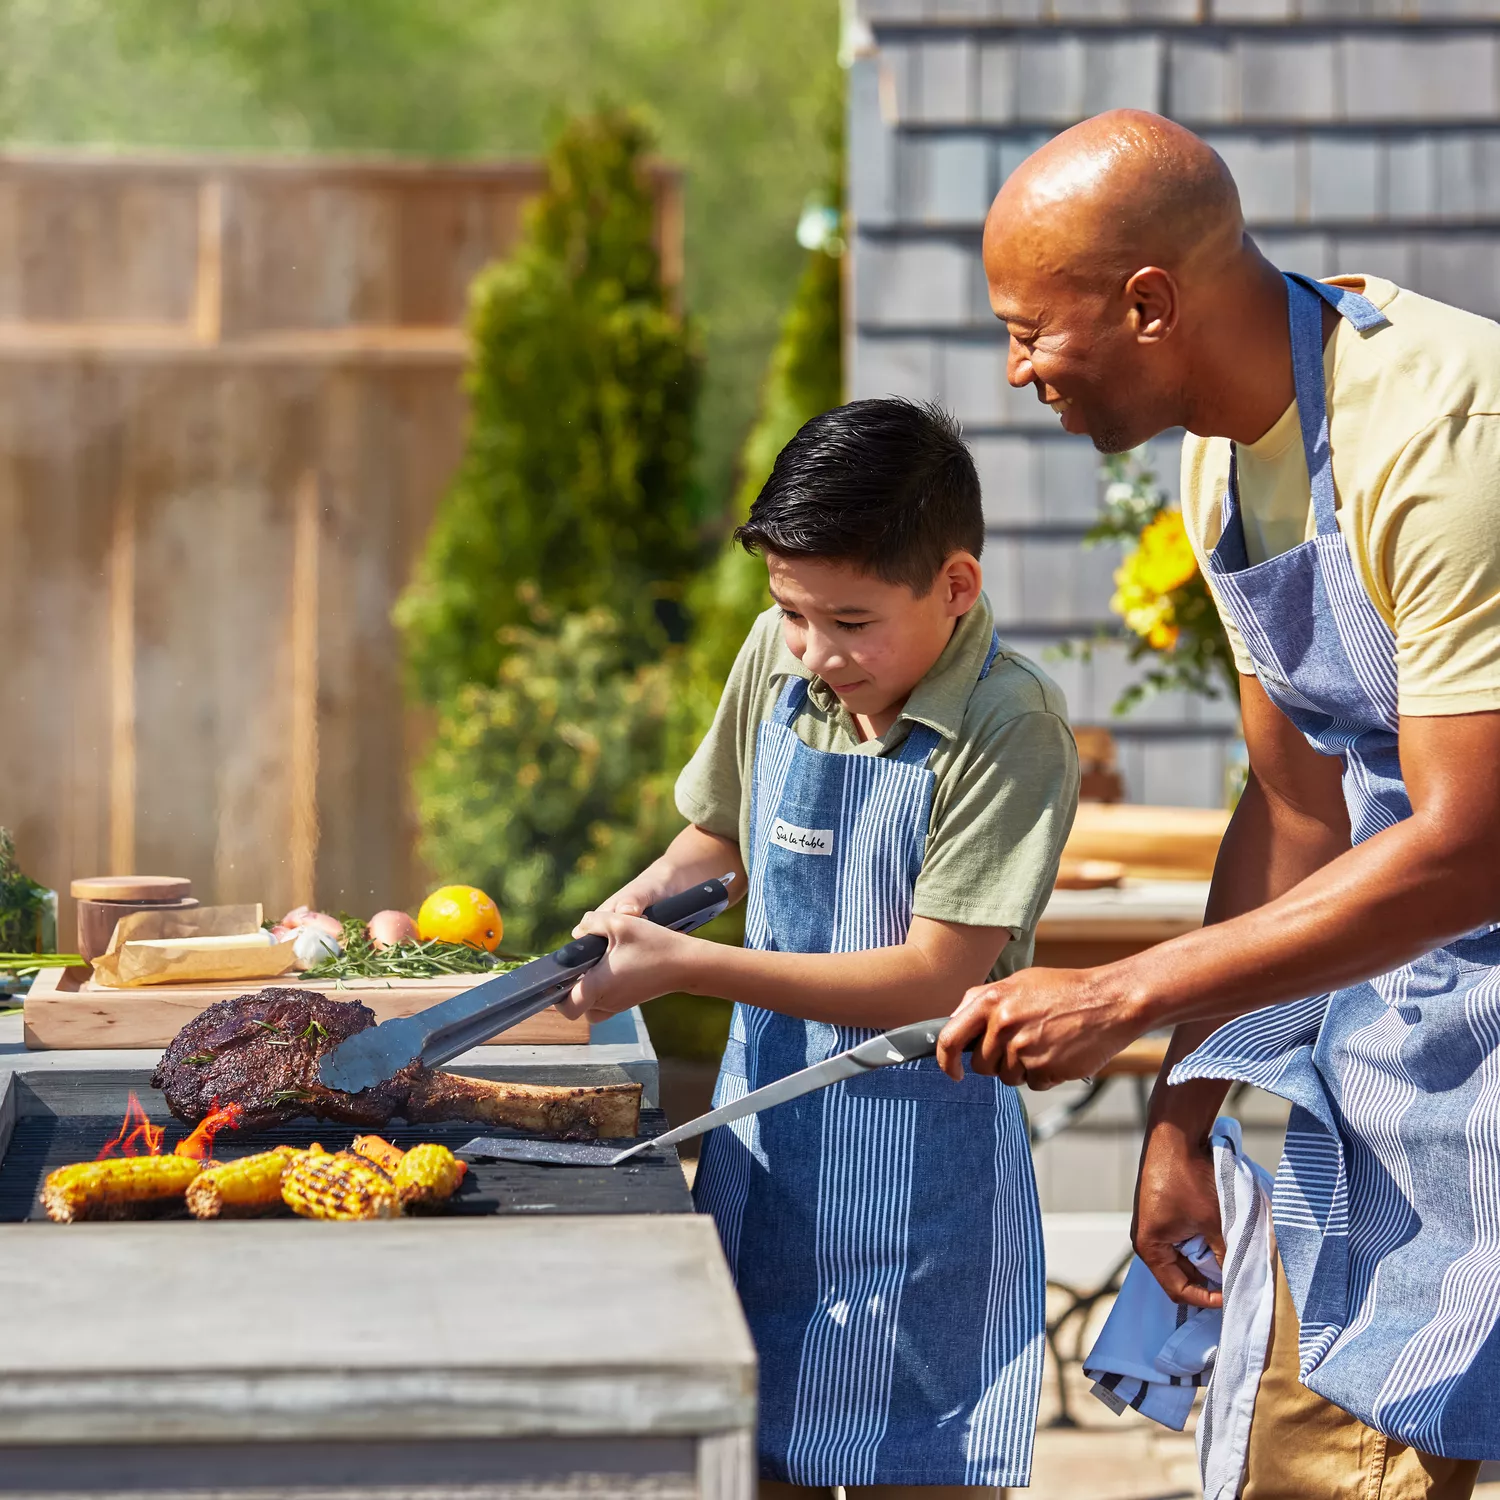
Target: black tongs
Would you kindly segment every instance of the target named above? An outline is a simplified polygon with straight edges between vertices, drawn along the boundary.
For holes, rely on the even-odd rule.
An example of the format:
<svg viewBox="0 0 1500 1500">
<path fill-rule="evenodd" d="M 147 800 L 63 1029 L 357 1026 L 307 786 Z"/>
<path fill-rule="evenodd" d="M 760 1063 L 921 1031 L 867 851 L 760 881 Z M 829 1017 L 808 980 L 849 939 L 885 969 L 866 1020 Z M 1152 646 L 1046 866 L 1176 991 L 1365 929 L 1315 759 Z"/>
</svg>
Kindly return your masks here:
<svg viewBox="0 0 1500 1500">
<path fill-rule="evenodd" d="M 557 950 L 411 1016 L 389 1020 L 351 1036 L 320 1059 L 318 1074 L 323 1085 L 354 1094 L 386 1081 L 414 1062 L 434 1068 L 558 1002 L 578 978 L 602 959 L 609 945 L 603 936 L 591 935 L 573 940 Z M 644 910 L 643 918 L 677 931 L 693 931 L 723 912 L 730 902 L 728 887 L 736 877 L 731 873 L 663 899 Z"/>
</svg>

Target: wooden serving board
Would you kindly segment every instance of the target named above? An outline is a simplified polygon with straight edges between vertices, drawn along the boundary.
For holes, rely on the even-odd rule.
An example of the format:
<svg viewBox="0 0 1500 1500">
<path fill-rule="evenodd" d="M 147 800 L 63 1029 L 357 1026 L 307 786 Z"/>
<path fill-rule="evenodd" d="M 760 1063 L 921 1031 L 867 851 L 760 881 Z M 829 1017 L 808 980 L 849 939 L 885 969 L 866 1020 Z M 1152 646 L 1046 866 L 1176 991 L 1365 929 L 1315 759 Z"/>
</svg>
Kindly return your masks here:
<svg viewBox="0 0 1500 1500">
<path fill-rule="evenodd" d="M 397 981 L 369 980 L 299 982 L 286 978 L 260 983 L 238 981 L 209 984 L 170 984 L 122 989 L 92 988 L 90 969 L 43 969 L 37 976 L 24 1002 L 24 1040 L 30 1050 L 152 1049 L 166 1047 L 183 1025 L 216 1001 L 272 986 L 291 986 L 368 1004 L 380 1021 L 413 1014 L 476 985 L 489 976 L 471 975 Z M 585 1019 L 570 1020 L 551 1007 L 494 1038 L 492 1043 L 527 1045 L 587 1044 L 590 1027 Z"/>
</svg>

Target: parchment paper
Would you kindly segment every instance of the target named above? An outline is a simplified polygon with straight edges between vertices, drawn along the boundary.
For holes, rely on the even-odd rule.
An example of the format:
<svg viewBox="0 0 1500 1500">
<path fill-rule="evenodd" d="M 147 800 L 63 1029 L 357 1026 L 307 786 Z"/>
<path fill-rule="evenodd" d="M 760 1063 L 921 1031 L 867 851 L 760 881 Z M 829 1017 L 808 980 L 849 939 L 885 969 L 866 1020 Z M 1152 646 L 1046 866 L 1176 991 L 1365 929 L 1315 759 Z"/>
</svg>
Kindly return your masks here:
<svg viewBox="0 0 1500 1500">
<path fill-rule="evenodd" d="M 269 979 L 288 973 L 295 965 L 294 940 L 267 945 L 260 935 L 264 909 L 260 903 L 137 912 L 118 921 L 107 951 L 93 962 L 93 984 L 102 987 L 135 987 L 162 983 Z M 242 946 L 195 947 L 141 946 L 141 940 L 243 935 L 248 941 Z"/>
</svg>

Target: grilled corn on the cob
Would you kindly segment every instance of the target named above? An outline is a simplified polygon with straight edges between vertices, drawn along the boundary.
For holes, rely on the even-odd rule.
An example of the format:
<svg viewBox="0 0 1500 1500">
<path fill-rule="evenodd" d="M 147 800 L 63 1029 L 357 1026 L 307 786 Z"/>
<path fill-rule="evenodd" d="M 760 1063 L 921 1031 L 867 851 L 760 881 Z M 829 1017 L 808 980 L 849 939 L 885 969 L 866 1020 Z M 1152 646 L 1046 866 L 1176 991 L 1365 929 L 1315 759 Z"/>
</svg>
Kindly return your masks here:
<svg viewBox="0 0 1500 1500">
<path fill-rule="evenodd" d="M 416 1211 L 445 1202 L 458 1188 L 467 1169 L 445 1145 L 426 1143 L 417 1145 L 406 1152 L 396 1168 L 394 1179 L 402 1207 L 410 1211 Z"/>
<path fill-rule="evenodd" d="M 118 1158 L 75 1164 L 53 1170 L 44 1181 L 42 1203 L 49 1217 L 58 1223 L 85 1219 L 128 1217 L 138 1205 L 181 1196 L 206 1164 L 191 1158 L 173 1155 Z"/>
<path fill-rule="evenodd" d="M 186 1193 L 187 1206 L 195 1217 L 203 1219 L 225 1216 L 243 1216 L 267 1211 L 282 1205 L 281 1182 L 283 1173 L 293 1158 L 303 1154 L 291 1146 L 282 1145 L 264 1152 L 211 1166 L 191 1182 Z"/>
<path fill-rule="evenodd" d="M 398 1194 L 390 1179 L 369 1161 L 352 1153 L 341 1152 L 332 1156 L 310 1153 L 293 1158 L 281 1178 L 281 1199 L 298 1215 L 311 1218 L 349 1220 L 395 1217 L 399 1211 Z"/>
<path fill-rule="evenodd" d="M 362 1135 L 356 1137 L 351 1145 L 353 1151 L 371 1161 L 389 1175 L 394 1176 L 406 1153 L 378 1135 Z"/>
</svg>

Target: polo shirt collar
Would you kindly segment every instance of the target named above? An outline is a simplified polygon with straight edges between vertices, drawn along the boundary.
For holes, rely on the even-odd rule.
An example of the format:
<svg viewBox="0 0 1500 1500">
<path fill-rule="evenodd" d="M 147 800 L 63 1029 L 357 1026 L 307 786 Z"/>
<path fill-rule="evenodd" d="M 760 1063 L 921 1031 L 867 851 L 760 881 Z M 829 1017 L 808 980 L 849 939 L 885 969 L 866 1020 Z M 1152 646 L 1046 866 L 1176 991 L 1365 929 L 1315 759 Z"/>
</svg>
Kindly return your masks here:
<svg viewBox="0 0 1500 1500">
<path fill-rule="evenodd" d="M 988 654 L 994 630 L 992 607 L 983 592 L 974 606 L 958 621 L 953 634 L 936 663 L 914 689 L 895 724 L 882 739 L 887 744 L 905 735 L 897 732 L 903 724 L 923 723 L 950 741 L 958 736 L 971 694 Z M 772 671 L 773 676 L 796 676 L 809 680 L 808 697 L 823 711 L 835 716 L 845 712 L 833 690 L 792 655 L 782 639 Z"/>
</svg>

